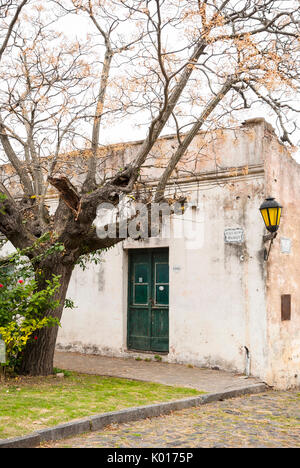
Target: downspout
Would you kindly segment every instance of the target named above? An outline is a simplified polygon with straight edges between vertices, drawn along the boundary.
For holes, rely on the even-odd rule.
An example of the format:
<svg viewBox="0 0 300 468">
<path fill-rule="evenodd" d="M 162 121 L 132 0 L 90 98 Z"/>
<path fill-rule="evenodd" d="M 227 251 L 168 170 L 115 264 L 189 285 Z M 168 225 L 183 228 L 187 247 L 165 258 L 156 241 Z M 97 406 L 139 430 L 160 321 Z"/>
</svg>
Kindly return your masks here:
<svg viewBox="0 0 300 468">
<path fill-rule="evenodd" d="M 250 370 L 251 358 L 249 349 L 245 346 L 244 347 L 246 354 L 246 362 L 245 373 L 248 378 L 250 375 Z"/>
</svg>

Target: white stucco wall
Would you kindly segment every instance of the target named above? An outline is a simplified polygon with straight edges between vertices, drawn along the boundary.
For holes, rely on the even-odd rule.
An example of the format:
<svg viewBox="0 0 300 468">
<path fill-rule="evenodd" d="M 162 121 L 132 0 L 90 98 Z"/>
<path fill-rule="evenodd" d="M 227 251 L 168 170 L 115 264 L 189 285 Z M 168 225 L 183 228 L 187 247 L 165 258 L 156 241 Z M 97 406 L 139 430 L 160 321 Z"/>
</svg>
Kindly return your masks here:
<svg viewBox="0 0 300 468">
<path fill-rule="evenodd" d="M 266 284 L 266 294 L 268 327 L 267 346 L 268 353 L 266 381 L 277 389 L 300 387 L 300 297 L 299 293 L 300 285 L 300 186 L 300 166 L 292 157 L 288 155 L 286 150 L 278 141 L 266 136 L 265 141 L 265 168 L 267 184 L 265 193 L 271 193 L 282 206 L 282 215 L 279 232 L 272 248 L 268 265 L 268 274 Z M 291 295 L 291 314 L 289 320 L 283 320 L 281 314 L 281 295 Z M 290 244 L 290 248 L 287 252 L 282 247 L 281 242 L 284 238 Z"/>
<path fill-rule="evenodd" d="M 209 195 L 203 193 L 204 229 L 203 244 L 200 248 L 192 250 L 186 248 L 185 242 L 179 240 L 170 245 L 171 296 L 170 301 L 170 359 L 194 364 L 244 372 L 245 368 L 245 346 L 249 349 L 251 357 L 251 372 L 262 377 L 264 368 L 265 354 L 264 345 L 266 334 L 264 275 L 258 253 L 261 248 L 262 227 L 258 218 L 257 207 L 260 203 L 260 192 L 263 184 L 261 180 L 235 183 L 234 192 L 220 187 L 213 189 Z M 224 229 L 242 227 L 245 235 L 245 244 L 224 244 Z M 230 199 L 235 199 L 241 197 L 230 206 L 226 206 Z"/>
<path fill-rule="evenodd" d="M 244 373 L 246 366 L 246 346 L 250 353 L 250 373 L 264 379 L 266 372 L 266 345 L 267 341 L 266 294 L 265 286 L 266 266 L 263 260 L 263 239 L 264 227 L 258 209 L 264 197 L 265 179 L 263 160 L 263 139 L 267 127 L 263 121 L 255 121 L 239 129 L 224 131 L 208 136 L 201 135 L 195 139 L 179 169 L 183 181 L 177 187 L 180 194 L 187 193 L 189 202 L 197 206 L 197 210 L 186 214 L 184 218 L 189 219 L 196 215 L 196 223 L 185 222 L 185 236 L 178 236 L 178 225 L 183 221 L 172 219 L 172 237 L 167 239 L 150 239 L 146 241 L 124 241 L 104 255 L 105 261 L 99 266 L 90 266 L 85 272 L 75 269 L 68 294 L 76 303 L 77 309 L 64 312 L 57 344 L 58 349 L 118 356 L 127 355 L 127 312 L 128 252 L 130 248 L 144 248 L 169 247 L 170 279 L 169 334 L 169 352 L 165 360 L 219 368 Z M 224 242 L 224 229 L 239 228 L 243 229 L 245 240 L 243 244 L 229 244 Z M 159 141 L 158 153 L 162 155 L 169 150 L 173 140 Z M 196 178 L 186 177 L 186 172 L 198 174 Z M 196 239 L 190 240 L 190 233 L 197 230 Z M 203 138 L 208 140 L 203 146 Z"/>
<path fill-rule="evenodd" d="M 186 212 L 184 217 L 174 216 L 171 223 L 171 237 L 136 241 L 128 240 L 120 243 L 103 255 L 103 262 L 99 265 L 90 264 L 84 272 L 77 266 L 73 273 L 67 296 L 75 302 L 76 309 L 64 311 L 57 341 L 57 349 L 115 356 L 136 355 L 127 350 L 127 313 L 128 257 L 130 249 L 169 247 L 170 286 L 169 327 L 169 351 L 164 360 L 222 369 L 244 373 L 246 366 L 246 347 L 250 353 L 250 373 L 279 388 L 286 388 L 300 384 L 300 368 L 299 261 L 300 197 L 299 184 L 300 166 L 291 159 L 268 125 L 262 120 L 255 120 L 238 129 L 221 131 L 214 134 L 201 134 L 196 137 L 178 168 L 176 184 L 170 186 L 170 192 L 188 196 L 188 203 L 197 207 Z M 284 206 L 280 235 L 291 240 L 292 249 L 288 255 L 281 252 L 279 237 L 275 241 L 269 262 L 264 262 L 263 257 L 265 229 L 258 210 L 263 198 L 273 194 Z M 159 140 L 157 147 L 158 161 L 153 158 L 154 167 L 146 168 L 149 185 L 154 184 L 155 177 L 161 172 L 160 160 L 171 151 L 172 137 Z M 292 318 L 288 321 L 281 321 L 280 300 L 282 294 L 292 294 Z M 224 242 L 224 230 L 242 228 L 245 238 L 242 244 Z M 138 141 L 121 152 L 124 164 L 129 161 L 139 145 Z M 8 242 L 0 253 L 3 258 L 13 251 L 13 246 Z M 56 194 L 47 200 L 53 214 L 57 204 Z M 184 236 L 179 234 L 184 219 Z"/>
<path fill-rule="evenodd" d="M 58 339 L 58 349 L 118 356 L 126 354 L 128 249 L 169 246 L 170 280 L 169 336 L 169 354 L 163 358 L 171 362 L 182 362 L 236 371 L 244 373 L 246 364 L 245 345 L 250 350 L 252 374 L 262 377 L 264 372 L 266 330 L 264 276 L 261 258 L 258 253 L 262 248 L 261 243 L 263 228 L 258 211 L 264 182 L 263 174 L 236 178 L 232 186 L 221 186 L 193 184 L 185 188 L 198 206 L 198 210 L 195 223 L 186 222 L 185 238 L 155 239 L 122 242 L 104 255 L 104 262 L 99 266 L 91 266 L 83 272 L 79 268 L 75 269 L 68 294 L 75 302 L 78 309 L 64 312 Z M 237 227 L 244 229 L 245 241 L 242 245 L 224 244 L 224 229 Z M 178 226 L 182 221 L 176 217 L 171 226 L 172 235 L 179 236 Z M 184 215 L 187 220 L 192 219 L 193 214 L 189 211 Z M 197 232 L 194 240 L 192 232 Z"/>
<path fill-rule="evenodd" d="M 103 262 L 99 265 L 90 264 L 84 271 L 78 266 L 74 270 L 67 296 L 75 302 L 75 309 L 66 309 L 63 314 L 62 327 L 59 331 L 57 345 L 64 348 L 89 353 L 104 353 L 110 355 L 120 355 L 124 346 L 124 320 L 123 307 L 124 285 L 123 276 L 125 269 L 123 250 L 121 244 L 115 247 L 103 256 Z"/>
</svg>

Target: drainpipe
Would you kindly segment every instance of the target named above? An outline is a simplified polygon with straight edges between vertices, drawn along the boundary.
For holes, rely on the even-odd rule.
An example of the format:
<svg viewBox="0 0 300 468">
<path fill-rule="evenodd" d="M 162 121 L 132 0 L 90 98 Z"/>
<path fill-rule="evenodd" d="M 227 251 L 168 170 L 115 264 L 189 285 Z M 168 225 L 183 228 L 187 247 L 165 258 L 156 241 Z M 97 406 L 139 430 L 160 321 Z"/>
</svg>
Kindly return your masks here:
<svg viewBox="0 0 300 468">
<path fill-rule="evenodd" d="M 250 361 L 251 363 L 250 353 L 249 349 L 245 346 L 244 347 L 246 354 L 246 367 L 245 372 L 247 377 L 251 376 L 250 375 Z"/>
</svg>

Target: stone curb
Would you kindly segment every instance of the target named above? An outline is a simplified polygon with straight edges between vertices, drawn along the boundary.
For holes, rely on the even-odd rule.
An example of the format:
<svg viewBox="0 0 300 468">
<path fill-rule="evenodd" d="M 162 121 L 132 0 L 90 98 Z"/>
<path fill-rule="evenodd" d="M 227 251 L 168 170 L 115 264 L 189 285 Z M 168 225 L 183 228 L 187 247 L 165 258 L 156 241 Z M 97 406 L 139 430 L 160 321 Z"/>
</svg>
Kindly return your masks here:
<svg viewBox="0 0 300 468">
<path fill-rule="evenodd" d="M 33 448 L 45 442 L 58 440 L 78 435 L 87 432 L 94 431 L 98 431 L 111 424 L 116 423 L 124 423 L 160 416 L 171 412 L 188 408 L 195 407 L 214 402 L 249 394 L 261 393 L 266 391 L 268 388 L 264 383 L 227 391 L 220 393 L 211 393 L 170 402 L 131 408 L 119 411 L 101 414 L 59 425 L 52 428 L 48 428 L 23 437 L 0 440 L 0 448 Z"/>
</svg>

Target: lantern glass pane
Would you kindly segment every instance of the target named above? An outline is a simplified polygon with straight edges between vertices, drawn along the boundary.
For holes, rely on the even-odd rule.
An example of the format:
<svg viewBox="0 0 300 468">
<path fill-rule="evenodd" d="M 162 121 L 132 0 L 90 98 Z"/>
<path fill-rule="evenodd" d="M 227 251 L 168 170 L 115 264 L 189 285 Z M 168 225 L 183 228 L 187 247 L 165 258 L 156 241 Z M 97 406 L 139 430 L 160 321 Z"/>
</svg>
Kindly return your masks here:
<svg viewBox="0 0 300 468">
<path fill-rule="evenodd" d="M 277 224 L 277 215 L 278 209 L 277 207 L 275 208 L 270 208 L 268 209 L 269 213 L 270 222 L 271 226 L 276 226 Z"/>
<path fill-rule="evenodd" d="M 281 216 L 281 208 L 278 208 L 278 215 L 277 224 L 279 227 Z"/>
<path fill-rule="evenodd" d="M 268 211 L 267 209 L 263 209 L 262 211 L 261 209 L 261 213 L 264 220 L 266 226 L 268 227 L 270 223 L 269 224 Z"/>
</svg>

